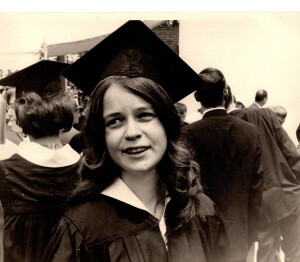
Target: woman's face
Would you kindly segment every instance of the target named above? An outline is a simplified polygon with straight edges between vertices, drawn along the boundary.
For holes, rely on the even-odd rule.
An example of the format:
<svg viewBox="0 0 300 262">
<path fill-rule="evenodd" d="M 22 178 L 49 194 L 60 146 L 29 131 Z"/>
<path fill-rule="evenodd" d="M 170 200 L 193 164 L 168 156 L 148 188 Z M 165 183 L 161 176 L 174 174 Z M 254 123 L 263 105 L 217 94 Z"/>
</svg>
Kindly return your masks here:
<svg viewBox="0 0 300 262">
<path fill-rule="evenodd" d="M 112 84 L 105 93 L 103 101 L 103 115 L 105 126 L 105 140 L 108 151 L 113 161 L 123 170 L 134 173 L 140 173 L 153 172 L 165 153 L 167 146 L 167 138 L 165 130 L 150 103 L 138 96 L 128 91 L 122 87 L 116 84 Z"/>
</svg>

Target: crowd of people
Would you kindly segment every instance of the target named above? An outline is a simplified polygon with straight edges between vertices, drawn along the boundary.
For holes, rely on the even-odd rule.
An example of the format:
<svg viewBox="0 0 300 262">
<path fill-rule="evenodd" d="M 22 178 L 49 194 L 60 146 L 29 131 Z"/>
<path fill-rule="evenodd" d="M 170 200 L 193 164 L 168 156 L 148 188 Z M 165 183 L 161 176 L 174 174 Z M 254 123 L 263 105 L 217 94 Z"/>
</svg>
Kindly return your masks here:
<svg viewBox="0 0 300 262">
<path fill-rule="evenodd" d="M 253 104 L 248 107 L 237 101 L 221 70 L 209 67 L 197 74 L 147 27 L 140 21 L 128 21 L 71 65 L 53 61 L 44 60 L 0 80 L 0 85 L 16 87 L 15 102 L 10 104 L 5 90 L 0 97 L 1 120 L 10 112 L 9 121 L 2 121 L 0 131 L 1 160 L 0 165 L 0 198 L 1 202 L 0 239 L 0 261 L 8 262 L 85 261 L 154 261 L 249 262 L 256 254 L 254 246 L 258 243 L 257 262 L 281 262 L 280 252 L 284 253 L 285 261 L 300 262 L 300 123 L 297 130 L 298 148 L 282 127 L 288 112 L 281 106 L 266 108 L 268 93 L 264 90 L 258 90 Z M 203 116 L 201 120 L 188 124 L 185 120 L 187 108 L 180 100 L 193 91 Z M 8 135 L 8 123 L 13 121 L 20 135 L 18 143 L 12 142 Z M 65 91 L 59 80 L 63 76 L 75 86 Z M 87 105 L 79 102 L 82 92 L 88 96 Z"/>
</svg>

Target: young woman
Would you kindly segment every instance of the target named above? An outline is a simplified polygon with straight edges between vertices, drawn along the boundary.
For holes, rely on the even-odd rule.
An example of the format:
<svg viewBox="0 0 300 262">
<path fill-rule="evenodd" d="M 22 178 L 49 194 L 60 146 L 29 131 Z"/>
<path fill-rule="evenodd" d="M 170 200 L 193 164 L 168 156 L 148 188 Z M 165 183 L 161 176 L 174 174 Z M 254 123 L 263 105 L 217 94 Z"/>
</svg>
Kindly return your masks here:
<svg viewBox="0 0 300 262">
<path fill-rule="evenodd" d="M 73 119 L 73 106 L 69 97 L 65 94 L 60 93 L 44 98 L 33 92 L 23 94 L 15 102 L 16 117 L 19 125 L 27 136 L 27 141 L 20 144 L 15 153 L 10 158 L 0 161 L 0 198 L 3 206 L 4 216 L 4 261 L 11 262 L 40 262 L 42 254 L 51 238 L 52 231 L 62 215 L 67 209 L 67 200 L 78 179 L 77 171 L 80 156 L 68 145 L 62 146 L 59 137 L 59 129 L 70 129 Z"/>
<path fill-rule="evenodd" d="M 100 82 L 91 95 L 83 132 L 89 149 L 85 155 L 81 171 L 82 181 L 71 200 L 71 207 L 61 220 L 44 256 L 44 261 L 188 261 L 227 261 L 227 239 L 222 222 L 211 200 L 203 194 L 198 178 L 199 166 L 191 158 L 190 154 L 180 140 L 180 119 L 172 101 L 161 86 L 152 80 L 143 77 L 109 76 Z"/>
</svg>

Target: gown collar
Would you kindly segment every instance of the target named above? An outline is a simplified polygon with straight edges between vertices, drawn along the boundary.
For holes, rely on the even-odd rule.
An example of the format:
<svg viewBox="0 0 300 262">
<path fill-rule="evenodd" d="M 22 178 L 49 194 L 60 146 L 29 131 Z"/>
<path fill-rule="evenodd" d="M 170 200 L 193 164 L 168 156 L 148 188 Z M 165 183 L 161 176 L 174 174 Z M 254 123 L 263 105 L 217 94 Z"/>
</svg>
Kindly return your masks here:
<svg viewBox="0 0 300 262">
<path fill-rule="evenodd" d="M 118 178 L 114 183 L 100 193 L 107 196 L 113 198 L 130 205 L 143 210 L 149 213 L 153 216 L 160 220 L 160 219 L 155 216 L 142 202 L 134 193 L 124 182 L 121 178 Z M 166 207 L 166 206 L 170 199 L 168 196 L 165 200 L 165 204 L 164 211 Z"/>
<path fill-rule="evenodd" d="M 80 158 L 80 156 L 76 151 L 72 149 L 70 145 L 68 144 L 57 150 L 52 150 L 42 146 L 37 143 L 33 142 L 26 141 L 19 144 L 17 151 L 17 155 L 18 154 L 25 159 L 37 165 L 45 167 L 56 168 L 68 166 L 72 165 L 78 162 Z"/>
</svg>

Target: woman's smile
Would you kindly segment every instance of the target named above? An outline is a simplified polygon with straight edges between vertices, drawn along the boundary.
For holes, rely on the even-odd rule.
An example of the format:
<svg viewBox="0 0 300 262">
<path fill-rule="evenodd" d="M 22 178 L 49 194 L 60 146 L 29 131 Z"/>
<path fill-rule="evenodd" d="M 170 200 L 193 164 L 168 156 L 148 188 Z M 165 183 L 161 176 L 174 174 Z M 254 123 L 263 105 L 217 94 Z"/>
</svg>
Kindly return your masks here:
<svg viewBox="0 0 300 262">
<path fill-rule="evenodd" d="M 151 104 L 139 96 L 130 92 L 126 89 L 113 83 L 107 90 L 104 96 L 103 103 L 103 117 L 105 125 L 105 138 L 108 151 L 112 160 L 124 170 L 136 173 L 139 172 L 143 173 L 153 171 L 162 158 L 166 151 L 167 145 L 167 137 L 163 126 L 156 114 Z"/>
<path fill-rule="evenodd" d="M 139 147 L 129 147 L 121 151 L 124 153 L 131 155 L 140 155 L 140 154 L 145 152 L 149 149 L 151 148 L 148 146 L 149 147 L 145 146 L 141 146 Z"/>
</svg>

